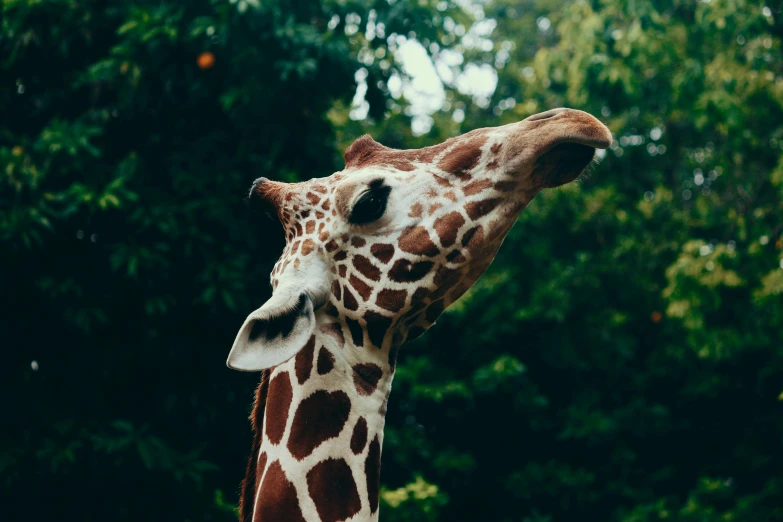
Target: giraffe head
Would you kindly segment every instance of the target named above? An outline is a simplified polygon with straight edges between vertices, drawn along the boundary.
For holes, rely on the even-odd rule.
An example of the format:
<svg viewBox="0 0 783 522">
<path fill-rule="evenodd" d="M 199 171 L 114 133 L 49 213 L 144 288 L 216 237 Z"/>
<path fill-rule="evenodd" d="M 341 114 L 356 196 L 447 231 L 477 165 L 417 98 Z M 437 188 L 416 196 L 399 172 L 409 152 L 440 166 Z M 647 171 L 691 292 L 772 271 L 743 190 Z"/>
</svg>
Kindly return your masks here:
<svg viewBox="0 0 783 522">
<path fill-rule="evenodd" d="M 394 353 L 405 340 L 415 338 L 434 323 L 438 316 L 479 278 L 496 254 L 500 244 L 522 210 L 540 190 L 561 185 L 577 178 L 592 160 L 596 148 L 607 148 L 613 139 L 609 130 L 593 116 L 573 109 L 553 109 L 510 125 L 476 130 L 438 145 L 416 150 L 394 150 L 381 145 L 367 135 L 356 140 L 345 152 L 345 169 L 330 176 L 290 185 L 260 178 L 253 185 L 250 196 L 271 206 L 284 226 L 287 244 L 271 275 L 273 295 L 262 307 L 250 314 L 238 334 L 227 363 L 231 368 L 256 371 L 275 366 L 293 357 L 323 323 L 342 330 L 339 336 L 351 339 L 354 346 Z"/>
</svg>

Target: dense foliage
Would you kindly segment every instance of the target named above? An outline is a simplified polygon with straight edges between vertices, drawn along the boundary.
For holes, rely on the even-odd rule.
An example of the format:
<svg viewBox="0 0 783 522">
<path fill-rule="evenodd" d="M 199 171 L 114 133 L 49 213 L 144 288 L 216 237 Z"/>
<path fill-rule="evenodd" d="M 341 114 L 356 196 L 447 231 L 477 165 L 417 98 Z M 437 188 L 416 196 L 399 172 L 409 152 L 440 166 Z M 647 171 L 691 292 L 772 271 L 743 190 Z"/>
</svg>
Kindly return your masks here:
<svg viewBox="0 0 783 522">
<path fill-rule="evenodd" d="M 476 127 L 507 123 L 556 105 L 580 108 L 602 117 L 618 138 L 588 178 L 538 196 L 518 221 L 486 276 L 425 335 L 402 351 L 389 408 L 383 459 L 381 521 L 770 521 L 783 519 L 783 90 L 783 13 L 780 6 L 742 0 L 715 1 L 469 2 L 382 0 L 277 1 L 255 0 L 130 1 L 2 0 L 0 39 L 0 289 L 4 298 L 0 478 L 2 520 L 230 520 L 251 439 L 246 415 L 257 376 L 228 371 L 223 364 L 238 326 L 268 295 L 268 273 L 284 242 L 279 226 L 244 209 L 243 196 L 253 178 L 305 179 L 339 170 L 341 148 L 367 130 L 387 146 L 423 146 Z M 439 106 L 422 110 L 399 49 L 413 41 L 430 55 L 445 86 Z M 497 82 L 487 93 L 471 89 L 477 74 Z"/>
</svg>

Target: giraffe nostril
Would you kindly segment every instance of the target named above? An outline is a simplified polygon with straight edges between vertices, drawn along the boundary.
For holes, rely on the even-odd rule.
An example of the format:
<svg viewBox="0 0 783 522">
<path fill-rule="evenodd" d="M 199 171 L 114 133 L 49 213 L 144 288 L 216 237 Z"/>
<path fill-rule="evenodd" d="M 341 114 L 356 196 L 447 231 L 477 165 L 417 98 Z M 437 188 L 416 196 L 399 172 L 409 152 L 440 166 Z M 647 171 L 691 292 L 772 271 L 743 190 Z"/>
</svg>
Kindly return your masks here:
<svg viewBox="0 0 783 522">
<path fill-rule="evenodd" d="M 555 108 L 557 109 L 552 109 L 541 113 L 530 116 L 524 121 L 538 121 L 552 118 L 568 110 L 569 109 L 563 108 Z"/>
</svg>

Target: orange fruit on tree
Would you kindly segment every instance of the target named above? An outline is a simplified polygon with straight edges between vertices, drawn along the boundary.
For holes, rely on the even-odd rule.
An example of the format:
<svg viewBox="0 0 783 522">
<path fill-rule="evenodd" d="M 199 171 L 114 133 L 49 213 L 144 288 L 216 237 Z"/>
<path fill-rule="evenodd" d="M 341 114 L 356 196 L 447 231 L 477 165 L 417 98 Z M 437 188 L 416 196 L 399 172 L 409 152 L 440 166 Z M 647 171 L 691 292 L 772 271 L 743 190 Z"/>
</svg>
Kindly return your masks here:
<svg viewBox="0 0 783 522">
<path fill-rule="evenodd" d="M 206 51 L 200 54 L 197 59 L 197 63 L 198 67 L 204 70 L 208 69 L 214 66 L 215 62 L 215 55 L 211 52 Z"/>
</svg>

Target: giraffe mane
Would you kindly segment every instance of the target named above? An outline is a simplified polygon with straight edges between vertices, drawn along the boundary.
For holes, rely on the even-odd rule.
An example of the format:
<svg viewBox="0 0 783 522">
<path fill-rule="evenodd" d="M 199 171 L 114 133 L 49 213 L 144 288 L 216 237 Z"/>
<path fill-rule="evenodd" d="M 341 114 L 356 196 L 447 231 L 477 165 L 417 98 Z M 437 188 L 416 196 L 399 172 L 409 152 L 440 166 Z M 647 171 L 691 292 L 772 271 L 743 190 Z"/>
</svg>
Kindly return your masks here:
<svg viewBox="0 0 783 522">
<path fill-rule="evenodd" d="M 254 433 L 251 454 L 246 467 L 246 472 L 241 484 L 239 509 L 239 522 L 252 522 L 256 490 L 258 486 L 257 481 L 257 463 L 263 437 L 262 431 L 265 407 L 267 398 L 270 370 L 262 370 L 260 382 L 256 390 L 254 403 L 250 418 L 251 426 Z"/>
</svg>

